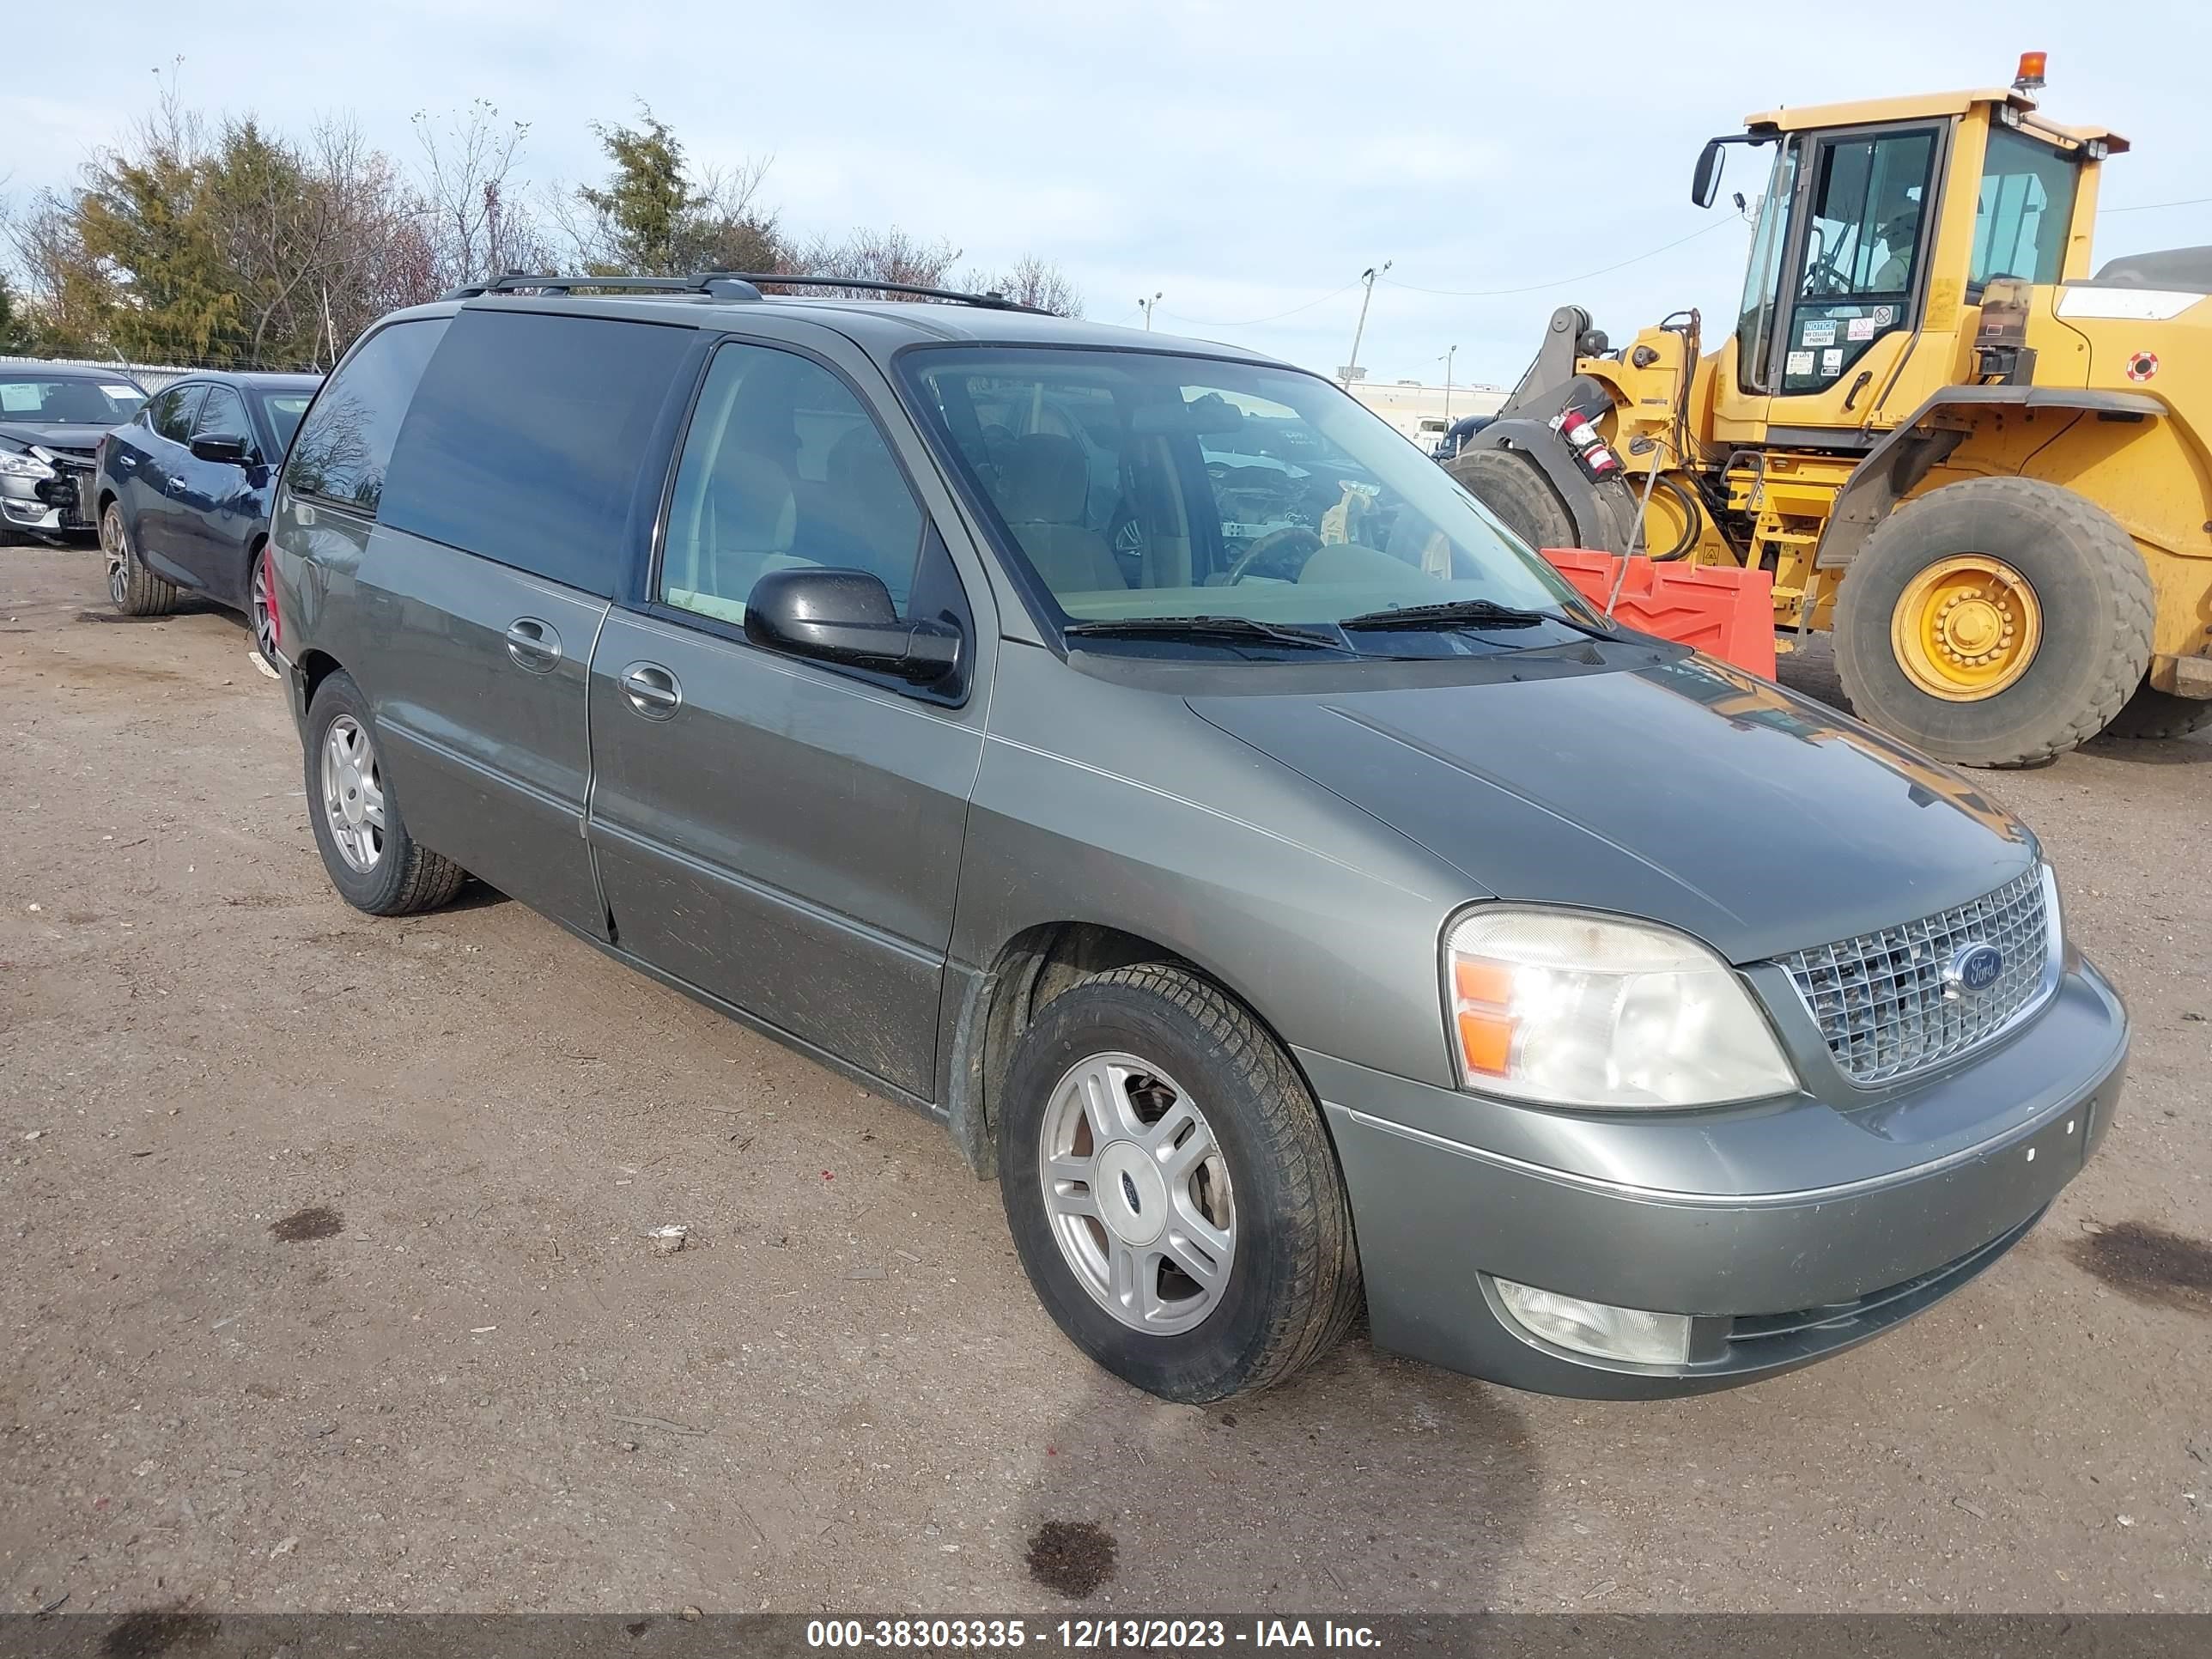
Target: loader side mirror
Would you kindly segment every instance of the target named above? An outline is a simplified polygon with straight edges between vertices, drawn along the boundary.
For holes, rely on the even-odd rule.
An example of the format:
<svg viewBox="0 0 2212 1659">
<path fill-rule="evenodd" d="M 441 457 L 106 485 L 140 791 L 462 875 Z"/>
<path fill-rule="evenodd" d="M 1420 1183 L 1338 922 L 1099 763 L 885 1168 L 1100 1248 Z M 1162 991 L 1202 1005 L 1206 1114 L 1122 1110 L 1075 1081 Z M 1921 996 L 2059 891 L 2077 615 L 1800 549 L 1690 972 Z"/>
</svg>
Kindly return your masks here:
<svg viewBox="0 0 2212 1659">
<path fill-rule="evenodd" d="M 1717 198 L 1722 172 L 1722 159 L 1724 140 L 1717 137 L 1707 141 L 1698 159 L 1693 173 L 1691 198 L 1694 204 L 1702 209 L 1710 209 Z"/>
</svg>

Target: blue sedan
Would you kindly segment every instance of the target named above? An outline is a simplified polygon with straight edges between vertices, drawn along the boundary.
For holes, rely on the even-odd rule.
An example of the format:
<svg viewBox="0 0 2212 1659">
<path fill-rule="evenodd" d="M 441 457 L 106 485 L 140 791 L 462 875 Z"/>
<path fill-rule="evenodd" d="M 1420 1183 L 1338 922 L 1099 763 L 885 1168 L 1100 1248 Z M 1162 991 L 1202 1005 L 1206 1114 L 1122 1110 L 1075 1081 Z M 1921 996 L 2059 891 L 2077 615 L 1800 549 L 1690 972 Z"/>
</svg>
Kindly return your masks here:
<svg viewBox="0 0 2212 1659">
<path fill-rule="evenodd" d="M 275 480 L 289 444 L 321 380 L 313 374 L 203 372 L 178 380 L 155 393 L 133 421 L 109 434 L 100 444 L 95 484 L 95 505 L 111 599 L 119 611 L 132 616 L 167 615 L 187 594 L 199 595 L 250 617 L 256 646 L 267 659 L 273 645 L 262 562 Z"/>
</svg>

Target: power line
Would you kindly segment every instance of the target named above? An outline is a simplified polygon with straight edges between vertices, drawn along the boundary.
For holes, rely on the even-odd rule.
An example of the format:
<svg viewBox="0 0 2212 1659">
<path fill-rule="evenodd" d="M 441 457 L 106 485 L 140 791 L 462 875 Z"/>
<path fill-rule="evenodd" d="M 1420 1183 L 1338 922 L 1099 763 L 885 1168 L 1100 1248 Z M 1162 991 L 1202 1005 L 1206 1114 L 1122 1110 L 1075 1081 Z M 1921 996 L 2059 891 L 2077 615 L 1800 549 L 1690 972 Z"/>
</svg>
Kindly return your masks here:
<svg viewBox="0 0 2212 1659">
<path fill-rule="evenodd" d="M 2200 205 L 2212 202 L 2212 197 L 2100 209 L 2099 215 L 2127 213 Z"/>
<path fill-rule="evenodd" d="M 1429 288 L 1385 278 L 1390 285 L 1426 294 L 1455 297 L 1502 297 L 1534 293 L 1585 281 L 1615 271 L 1663 253 L 1725 227 L 1741 222 L 1734 216 L 1726 216 L 1687 235 L 1612 264 L 1574 276 L 1526 286 L 1478 290 L 1456 290 Z"/>
<path fill-rule="evenodd" d="M 1233 322 L 1193 319 L 1162 309 L 1160 313 L 1177 321 L 1206 328 L 1238 328 L 1254 326 L 1279 320 L 1315 307 L 1344 294 L 1360 284 L 1363 277 L 1356 277 L 1341 287 L 1288 310 L 1258 319 Z"/>
<path fill-rule="evenodd" d="M 1461 298 L 1508 297 L 1540 292 L 1594 279 L 1658 256 L 1740 221 L 1730 215 L 1688 234 L 1623 260 L 1575 276 L 1523 286 L 1472 290 L 1431 288 L 1387 277 L 1377 278 L 1388 285 L 1427 295 Z M 1307 311 L 1352 290 L 1361 280 L 1358 278 L 1302 305 L 1266 317 L 1239 321 L 1208 321 L 1162 310 L 1160 314 L 1200 327 L 1231 329 L 1266 325 Z M 2211 204 L 2212 197 L 2100 209 L 2100 216 Z"/>
</svg>

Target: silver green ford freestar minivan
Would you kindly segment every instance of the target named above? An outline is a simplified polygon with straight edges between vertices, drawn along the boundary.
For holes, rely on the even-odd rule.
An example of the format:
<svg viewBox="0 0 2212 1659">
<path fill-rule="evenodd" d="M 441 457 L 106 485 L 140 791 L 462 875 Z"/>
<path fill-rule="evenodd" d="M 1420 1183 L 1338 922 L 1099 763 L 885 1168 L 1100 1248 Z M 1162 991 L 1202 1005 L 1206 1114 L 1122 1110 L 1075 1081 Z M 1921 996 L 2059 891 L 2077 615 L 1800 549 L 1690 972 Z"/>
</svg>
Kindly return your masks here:
<svg viewBox="0 0 2212 1659">
<path fill-rule="evenodd" d="M 1365 1304 L 1377 1344 L 1516 1386 L 1580 1395 L 1662 1396 L 1778 1373 L 1872 1336 L 1964 1285 L 2029 1230 L 2111 1125 L 2127 1045 L 2119 1000 L 2066 941 L 2054 880 L 2031 835 L 1957 776 L 1810 702 L 1597 616 L 1429 461 L 1328 381 L 1228 348 L 1070 323 L 1003 305 L 763 297 L 745 281 L 702 278 L 592 296 L 515 280 L 391 317 L 356 344 L 307 415 L 282 475 L 270 560 L 276 638 L 302 732 L 312 827 L 338 891 L 380 915 L 441 903 L 471 873 L 606 951 L 946 1123 L 962 1155 L 999 1181 L 1015 1244 L 1043 1304 L 1069 1337 L 1115 1374 L 1173 1400 L 1205 1401 L 1285 1379 L 1326 1352 Z"/>
</svg>

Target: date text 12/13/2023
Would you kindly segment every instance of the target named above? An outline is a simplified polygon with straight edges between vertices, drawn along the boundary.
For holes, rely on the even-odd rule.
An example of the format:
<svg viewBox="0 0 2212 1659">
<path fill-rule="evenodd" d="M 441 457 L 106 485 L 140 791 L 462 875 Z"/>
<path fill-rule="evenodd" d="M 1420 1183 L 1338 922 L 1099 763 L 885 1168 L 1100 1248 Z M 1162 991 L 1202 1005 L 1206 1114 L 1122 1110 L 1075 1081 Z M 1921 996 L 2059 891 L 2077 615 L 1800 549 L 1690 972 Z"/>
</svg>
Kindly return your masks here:
<svg viewBox="0 0 2212 1659">
<path fill-rule="evenodd" d="M 1009 1618 L 810 1620 L 805 1634 L 808 1647 L 826 1650 L 1015 1650 L 1033 1645 L 1066 1650 L 1225 1649 L 1238 1646 L 1261 1649 L 1314 1648 L 1375 1650 L 1382 1644 L 1371 1626 L 1303 1619 L 1255 1619 L 1246 1621 L 1200 1619 L 1082 1619 L 1050 1621 Z"/>
</svg>

